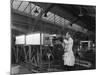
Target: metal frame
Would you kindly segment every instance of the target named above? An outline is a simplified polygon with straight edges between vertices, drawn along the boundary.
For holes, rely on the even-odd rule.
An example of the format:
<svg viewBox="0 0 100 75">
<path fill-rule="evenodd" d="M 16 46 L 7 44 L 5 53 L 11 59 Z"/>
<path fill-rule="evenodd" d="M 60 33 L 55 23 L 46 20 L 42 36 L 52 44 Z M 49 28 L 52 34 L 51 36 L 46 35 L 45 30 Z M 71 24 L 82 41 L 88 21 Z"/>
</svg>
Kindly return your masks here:
<svg viewBox="0 0 100 75">
<path fill-rule="evenodd" d="M 13 8 L 13 4 L 14 0 L 11 0 L 11 5 Z"/>
</svg>

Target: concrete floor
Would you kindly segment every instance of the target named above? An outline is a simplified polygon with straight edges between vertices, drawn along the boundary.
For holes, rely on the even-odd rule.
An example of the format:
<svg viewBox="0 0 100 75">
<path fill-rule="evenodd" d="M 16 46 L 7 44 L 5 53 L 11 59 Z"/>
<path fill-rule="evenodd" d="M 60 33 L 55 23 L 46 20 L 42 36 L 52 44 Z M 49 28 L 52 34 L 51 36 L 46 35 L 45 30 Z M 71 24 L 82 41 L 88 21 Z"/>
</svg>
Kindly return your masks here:
<svg viewBox="0 0 100 75">
<path fill-rule="evenodd" d="M 12 75 L 17 74 L 26 74 L 37 73 L 41 73 L 52 72 L 56 72 L 67 71 L 66 69 L 65 71 L 61 65 L 57 65 L 53 64 L 49 66 L 51 67 L 48 67 L 48 63 L 46 63 L 41 66 L 42 68 L 37 67 L 32 65 L 29 63 L 23 63 L 25 64 L 17 65 L 12 65 L 11 69 L 11 73 Z M 77 64 L 75 64 L 75 67 L 70 71 L 83 70 L 88 70 L 91 69 Z"/>
</svg>

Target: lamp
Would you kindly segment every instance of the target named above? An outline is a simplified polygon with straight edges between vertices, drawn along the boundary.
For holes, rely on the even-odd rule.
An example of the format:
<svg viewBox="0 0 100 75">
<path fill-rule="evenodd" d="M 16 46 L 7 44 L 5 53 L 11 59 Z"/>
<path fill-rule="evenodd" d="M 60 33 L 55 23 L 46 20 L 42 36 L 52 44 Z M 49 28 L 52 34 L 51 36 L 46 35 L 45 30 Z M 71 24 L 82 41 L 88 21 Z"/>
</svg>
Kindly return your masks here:
<svg viewBox="0 0 100 75">
<path fill-rule="evenodd" d="M 72 27 L 73 25 L 71 22 L 70 26 Z"/>
<path fill-rule="evenodd" d="M 45 12 L 44 17 L 47 17 L 47 13 L 46 14 Z"/>
<path fill-rule="evenodd" d="M 38 12 L 37 7 L 34 12 L 35 13 L 39 13 L 39 10 Z"/>
</svg>

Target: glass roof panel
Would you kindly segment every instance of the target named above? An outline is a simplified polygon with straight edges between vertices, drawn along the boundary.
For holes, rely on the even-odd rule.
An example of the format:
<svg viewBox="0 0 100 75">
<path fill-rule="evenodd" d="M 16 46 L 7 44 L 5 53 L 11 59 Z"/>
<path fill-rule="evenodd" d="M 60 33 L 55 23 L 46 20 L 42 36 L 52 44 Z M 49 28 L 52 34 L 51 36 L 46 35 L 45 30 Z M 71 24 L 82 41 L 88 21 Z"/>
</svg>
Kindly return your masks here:
<svg viewBox="0 0 100 75">
<path fill-rule="evenodd" d="M 64 18 L 61 17 L 60 20 L 61 24 L 64 25 Z"/>
<path fill-rule="evenodd" d="M 49 19 L 53 19 L 54 21 L 54 14 L 52 14 L 47 18 Z"/>
<path fill-rule="evenodd" d="M 31 6 L 31 14 L 30 11 L 30 6 L 29 2 L 25 1 L 23 2 L 18 0 L 14 0 L 12 4 L 12 6 L 14 9 L 18 9 L 20 11 L 24 11 L 24 12 L 32 15 L 37 16 L 40 14 L 42 8 L 41 8 L 38 6 L 32 3 Z M 42 19 L 46 19 L 44 20 L 49 21 L 56 24 L 60 25 L 68 25 L 69 29 L 70 28 L 74 27 L 73 28 L 79 30 L 77 29 L 81 29 L 82 28 L 78 25 L 74 24 L 73 25 L 72 27 L 69 25 L 68 24 L 71 22 L 66 19 L 64 19 L 64 18 L 54 14 L 55 13 L 49 12 L 47 14 L 47 17 L 44 17 L 44 13 L 42 16 Z M 37 9 L 38 13 L 33 12 L 36 11 Z M 55 22 L 54 23 L 54 21 L 55 21 Z"/>
<path fill-rule="evenodd" d="M 71 22 L 65 19 L 65 25 L 67 25 Z"/>
<path fill-rule="evenodd" d="M 50 12 L 48 12 L 47 15 L 48 16 L 44 18 L 47 19 L 47 20 L 52 22 L 53 24 L 54 22 L 54 14 Z"/>
<path fill-rule="evenodd" d="M 32 10 L 35 5 L 33 4 L 31 4 L 31 8 Z"/>
<path fill-rule="evenodd" d="M 59 20 L 55 22 L 59 23 L 57 24 L 61 24 L 60 20 Z"/>
<path fill-rule="evenodd" d="M 53 13 L 49 12 L 47 14 L 48 16 L 53 15 Z"/>
<path fill-rule="evenodd" d="M 17 9 L 19 6 L 21 2 L 22 1 L 14 0 L 12 4 L 12 7 L 15 9 Z"/>
<path fill-rule="evenodd" d="M 60 24 L 60 21 L 58 21 L 54 23 L 59 24 Z"/>
<path fill-rule="evenodd" d="M 76 24 L 73 24 L 73 27 L 76 29 L 80 29 L 81 27 Z"/>
<path fill-rule="evenodd" d="M 21 5 L 18 10 L 23 11 L 24 11 L 24 10 L 27 6 L 29 2 L 25 1 L 21 4 Z"/>
<path fill-rule="evenodd" d="M 55 22 L 60 21 L 60 16 L 56 15 L 55 16 Z"/>
<path fill-rule="evenodd" d="M 24 12 L 27 13 L 31 12 L 30 11 L 30 5 L 28 5 L 28 6 Z"/>
</svg>

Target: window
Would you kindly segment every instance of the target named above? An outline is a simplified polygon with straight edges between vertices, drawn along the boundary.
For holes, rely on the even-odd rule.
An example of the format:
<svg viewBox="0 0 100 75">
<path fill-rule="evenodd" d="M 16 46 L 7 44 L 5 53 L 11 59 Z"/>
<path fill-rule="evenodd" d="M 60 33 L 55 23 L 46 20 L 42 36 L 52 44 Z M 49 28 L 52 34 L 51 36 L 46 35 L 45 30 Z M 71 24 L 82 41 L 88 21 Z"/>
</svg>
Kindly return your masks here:
<svg viewBox="0 0 100 75">
<path fill-rule="evenodd" d="M 14 9 L 17 9 L 21 3 L 21 1 L 14 0 L 12 6 Z"/>
<path fill-rule="evenodd" d="M 20 11 L 24 11 L 24 10 L 27 6 L 27 5 L 30 3 L 25 1 L 23 2 L 22 3 L 19 8 L 18 10 Z"/>
</svg>

